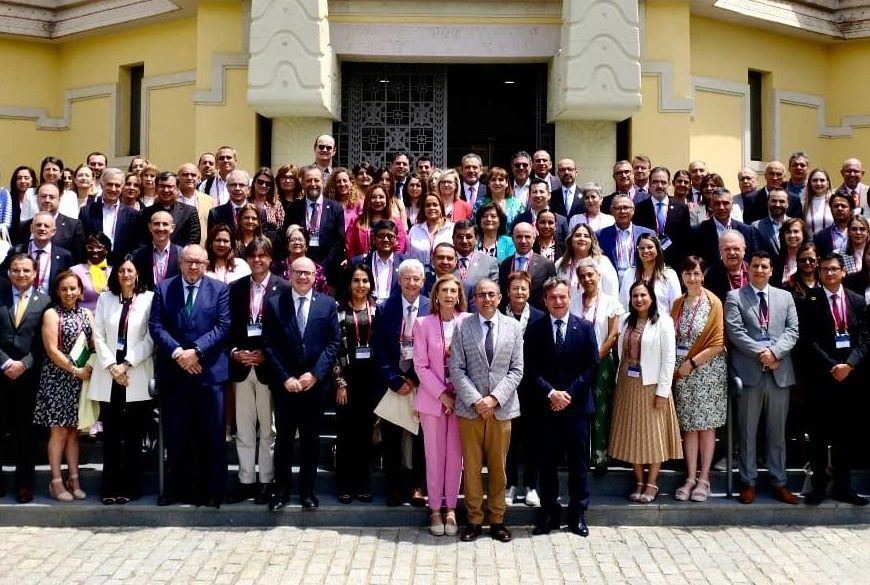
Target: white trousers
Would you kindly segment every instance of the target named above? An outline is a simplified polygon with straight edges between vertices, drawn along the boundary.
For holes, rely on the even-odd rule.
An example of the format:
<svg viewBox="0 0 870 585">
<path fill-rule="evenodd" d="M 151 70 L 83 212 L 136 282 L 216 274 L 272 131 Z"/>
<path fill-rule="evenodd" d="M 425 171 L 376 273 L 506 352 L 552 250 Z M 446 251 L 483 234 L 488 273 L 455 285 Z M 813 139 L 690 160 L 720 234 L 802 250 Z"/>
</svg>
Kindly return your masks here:
<svg viewBox="0 0 870 585">
<path fill-rule="evenodd" d="M 236 441 L 239 463 L 239 482 L 243 484 L 254 484 L 257 480 L 257 469 L 254 463 L 259 462 L 259 483 L 270 483 L 274 476 L 273 456 L 275 439 L 275 426 L 271 393 L 267 385 L 260 383 L 253 367 L 249 373 L 245 380 L 234 385 L 236 401 Z M 259 450 L 257 448 L 257 433 L 258 425 L 260 432 Z"/>
</svg>

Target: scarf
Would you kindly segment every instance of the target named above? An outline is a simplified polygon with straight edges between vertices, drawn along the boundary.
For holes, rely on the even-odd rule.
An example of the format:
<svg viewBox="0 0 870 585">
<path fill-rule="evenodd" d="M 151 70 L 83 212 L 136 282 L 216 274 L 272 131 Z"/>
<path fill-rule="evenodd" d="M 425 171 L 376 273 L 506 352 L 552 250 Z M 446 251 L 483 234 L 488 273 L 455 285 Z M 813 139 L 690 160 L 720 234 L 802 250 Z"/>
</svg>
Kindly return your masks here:
<svg viewBox="0 0 870 585">
<path fill-rule="evenodd" d="M 106 290 L 107 282 L 106 270 L 107 268 L 107 261 L 104 259 L 100 264 L 90 264 L 89 262 L 88 268 L 94 291 L 99 294 Z"/>
<path fill-rule="evenodd" d="M 705 294 L 711 306 L 710 312 L 707 319 L 706 325 L 693 345 L 689 349 L 685 359 L 687 361 L 695 356 L 703 350 L 707 348 L 720 345 L 724 345 L 724 333 L 723 310 L 721 301 L 710 291 L 702 287 L 702 294 Z M 687 297 L 684 295 L 678 298 L 675 302 L 671 314 L 676 324 L 681 312 L 685 301 Z"/>
</svg>

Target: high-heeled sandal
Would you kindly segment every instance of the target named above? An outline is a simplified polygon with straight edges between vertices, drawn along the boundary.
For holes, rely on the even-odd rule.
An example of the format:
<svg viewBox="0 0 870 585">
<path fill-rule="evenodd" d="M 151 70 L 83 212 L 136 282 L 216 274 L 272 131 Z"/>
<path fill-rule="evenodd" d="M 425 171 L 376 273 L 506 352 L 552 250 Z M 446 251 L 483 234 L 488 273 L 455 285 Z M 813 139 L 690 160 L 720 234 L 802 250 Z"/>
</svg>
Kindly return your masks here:
<svg viewBox="0 0 870 585">
<path fill-rule="evenodd" d="M 684 484 L 675 491 L 674 495 L 674 499 L 678 501 L 687 501 L 696 485 L 697 481 L 691 478 L 687 478 Z"/>
<path fill-rule="evenodd" d="M 705 502 L 709 498 L 710 490 L 710 483 L 708 480 L 700 479 L 697 483 L 697 485 L 693 491 L 692 491 L 690 499 L 694 502 Z"/>
<path fill-rule="evenodd" d="M 86 499 L 87 495 L 80 487 L 75 489 L 72 486 L 73 482 L 78 482 L 79 478 L 79 474 L 72 474 L 68 476 L 67 487 L 68 491 L 72 494 L 73 498 L 77 500 L 82 500 Z"/>
<path fill-rule="evenodd" d="M 644 488 L 646 484 L 641 482 L 637 482 L 635 491 L 628 496 L 628 500 L 631 502 L 639 502 Z"/>
<path fill-rule="evenodd" d="M 653 489 L 654 491 L 653 495 L 648 495 L 645 493 L 641 494 L 638 500 L 639 503 L 646 504 L 652 503 L 656 498 L 658 494 L 659 490 L 658 485 L 654 484 L 646 484 L 646 490 Z"/>
<path fill-rule="evenodd" d="M 65 489 L 62 478 L 55 478 L 50 481 L 49 488 L 49 494 L 51 498 L 61 502 L 71 502 L 74 500 L 74 496 Z M 56 485 L 60 487 L 60 491 L 56 493 L 54 487 Z"/>
<path fill-rule="evenodd" d="M 429 529 L 431 534 L 434 536 L 443 536 L 445 533 L 445 527 L 440 510 L 431 512 L 430 517 L 430 525 Z"/>
<path fill-rule="evenodd" d="M 444 534 L 448 536 L 455 536 L 458 532 L 458 528 L 455 511 L 451 509 L 446 511 L 444 522 Z"/>
</svg>

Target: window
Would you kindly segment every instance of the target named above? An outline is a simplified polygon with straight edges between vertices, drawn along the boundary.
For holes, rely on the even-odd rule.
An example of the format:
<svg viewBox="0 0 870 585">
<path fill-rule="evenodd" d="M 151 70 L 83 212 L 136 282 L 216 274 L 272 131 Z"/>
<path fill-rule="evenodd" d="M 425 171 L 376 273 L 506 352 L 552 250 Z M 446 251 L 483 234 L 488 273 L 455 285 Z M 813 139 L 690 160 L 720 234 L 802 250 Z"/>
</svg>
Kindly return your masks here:
<svg viewBox="0 0 870 585">
<path fill-rule="evenodd" d="M 119 122 L 117 142 L 117 156 L 135 156 L 141 154 L 142 136 L 142 115 L 143 93 L 144 65 L 140 63 L 122 66 L 119 73 Z"/>
<path fill-rule="evenodd" d="M 750 156 L 751 160 L 758 161 L 764 160 L 763 152 L 764 140 L 763 89 L 765 73 L 754 70 L 749 70 L 748 74 L 749 96 L 750 114 L 749 118 L 750 136 Z"/>
</svg>

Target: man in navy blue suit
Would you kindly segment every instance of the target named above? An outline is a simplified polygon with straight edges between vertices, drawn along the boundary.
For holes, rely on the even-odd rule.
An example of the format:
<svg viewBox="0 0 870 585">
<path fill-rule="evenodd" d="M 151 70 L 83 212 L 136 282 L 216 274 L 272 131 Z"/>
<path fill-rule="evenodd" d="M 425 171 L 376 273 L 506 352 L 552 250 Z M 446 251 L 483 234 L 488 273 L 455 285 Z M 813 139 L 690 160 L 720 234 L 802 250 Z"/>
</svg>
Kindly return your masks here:
<svg viewBox="0 0 870 585">
<path fill-rule="evenodd" d="M 413 327 L 416 319 L 428 315 L 430 310 L 429 299 L 421 295 L 424 279 L 424 267 L 417 259 L 406 259 L 399 267 L 399 290 L 394 292 L 386 301 L 378 306 L 373 335 L 374 358 L 381 373 L 380 388 L 385 392 L 396 392 L 401 395 L 407 395 L 420 384 L 413 366 Z M 415 455 L 411 471 L 402 469 L 402 446 L 403 428 L 382 419 L 381 424 L 388 495 L 387 506 L 397 506 L 407 499 L 404 495 L 410 493 L 412 502 L 416 505 L 424 505 L 422 487 L 425 483 L 425 462 L 422 457 L 422 435 L 415 436 Z"/>
<path fill-rule="evenodd" d="M 618 194 L 613 197 L 610 210 L 614 216 L 615 224 L 601 229 L 597 234 L 602 253 L 608 257 L 617 271 L 621 283 L 622 275 L 634 265 L 635 245 L 639 236 L 645 233 L 656 234 L 651 230 L 633 223 L 635 204 L 628 195 Z"/>
<path fill-rule="evenodd" d="M 392 292 L 398 290 L 399 286 L 398 268 L 404 259 L 403 255 L 395 251 L 398 239 L 397 224 L 392 220 L 386 219 L 377 221 L 372 227 L 376 250 L 368 254 L 354 257 L 350 265 L 354 267 L 360 264 L 367 265 L 372 271 L 374 279 L 372 286 L 372 294 L 379 301 L 384 301 L 390 296 Z"/>
<path fill-rule="evenodd" d="M 82 208 L 79 213 L 79 221 L 83 226 L 85 236 L 95 233 L 103 233 L 109 237 L 112 242 L 112 251 L 109 257 L 109 264 L 115 266 L 119 265 L 126 255 L 133 251 L 138 243 L 136 228 L 138 214 L 134 209 L 120 203 L 120 197 L 125 175 L 119 168 L 108 168 L 103 171 L 102 178 L 102 198 Z"/>
<path fill-rule="evenodd" d="M 229 376 L 226 342 L 230 328 L 229 289 L 225 283 L 205 277 L 208 258 L 206 251 L 196 243 L 182 249 L 180 264 L 181 275 L 165 280 L 156 286 L 149 322 L 150 333 L 155 343 L 156 356 L 155 375 L 162 399 L 161 412 L 164 424 L 168 458 L 167 491 L 159 497 L 158 505 L 168 505 L 180 501 L 219 508 L 224 496 L 227 469 L 225 435 L 223 387 Z"/>
<path fill-rule="evenodd" d="M 268 299 L 264 310 L 262 336 L 263 351 L 272 370 L 271 390 L 274 404 L 276 435 L 274 458 L 275 478 L 268 510 L 275 512 L 285 507 L 289 499 L 294 440 L 298 430 L 300 440 L 300 470 L 298 484 L 302 508 L 309 510 L 315 510 L 320 504 L 314 492 L 319 450 L 320 423 L 327 399 L 332 395 L 332 369 L 339 350 L 340 334 L 334 298 L 312 291 L 316 267 L 311 259 L 302 257 L 291 264 L 291 290 Z"/>
<path fill-rule="evenodd" d="M 724 188 L 716 188 L 711 196 L 710 205 L 712 212 L 712 217 L 700 223 L 695 230 L 695 237 L 692 248 L 702 257 L 708 266 L 712 266 L 719 258 L 719 240 L 728 230 L 735 230 L 741 233 L 744 239 L 746 247 L 746 256 L 751 257 L 753 252 L 757 249 L 757 231 L 754 227 L 732 219 L 733 198 L 731 192 Z"/>
<path fill-rule="evenodd" d="M 544 297 L 549 316 L 529 325 L 525 337 L 525 362 L 528 369 L 529 394 L 544 407 L 539 426 L 539 461 L 541 509 L 533 534 L 547 534 L 551 529 L 560 528 L 557 466 L 563 451 L 567 458 L 569 495 L 568 518 L 569 530 L 585 538 L 589 533 L 586 521 L 586 511 L 589 501 L 587 474 L 589 466 L 589 421 L 595 410 L 592 389 L 597 373 L 599 357 L 595 333 L 592 324 L 569 313 L 570 299 L 570 282 L 555 276 L 544 284 Z"/>
</svg>

